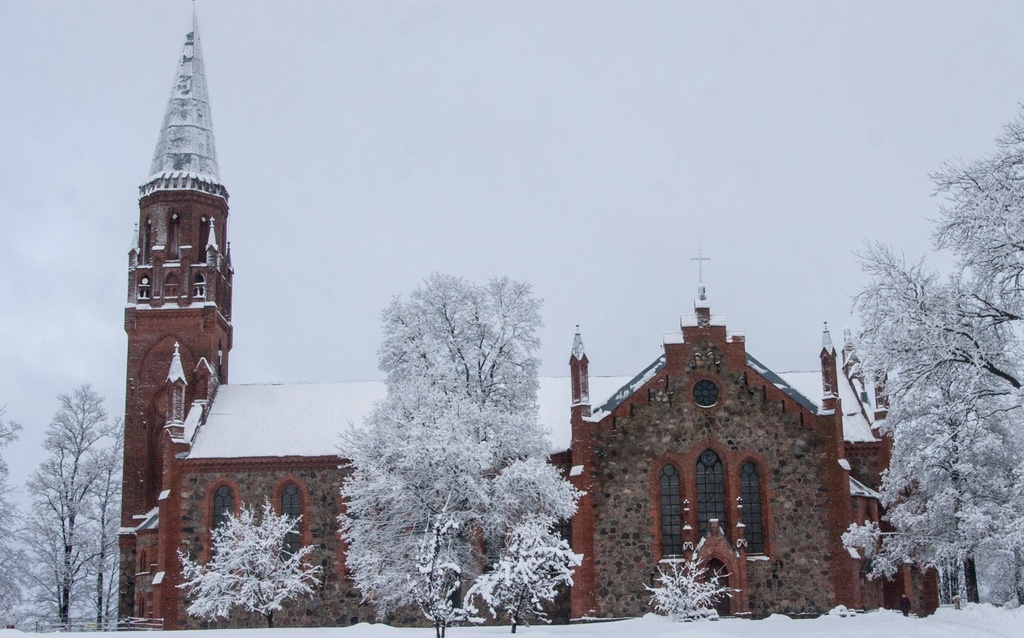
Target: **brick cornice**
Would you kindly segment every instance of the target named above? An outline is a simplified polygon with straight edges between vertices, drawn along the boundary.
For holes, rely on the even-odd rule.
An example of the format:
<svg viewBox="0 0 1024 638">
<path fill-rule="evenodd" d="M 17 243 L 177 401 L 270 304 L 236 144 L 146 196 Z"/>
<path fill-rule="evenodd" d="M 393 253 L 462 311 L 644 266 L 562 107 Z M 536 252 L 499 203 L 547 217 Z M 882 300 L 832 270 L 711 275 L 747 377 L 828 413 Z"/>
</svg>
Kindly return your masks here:
<svg viewBox="0 0 1024 638">
<path fill-rule="evenodd" d="M 273 469 L 278 470 L 294 470 L 298 469 L 321 470 L 338 470 L 345 460 L 336 455 L 324 455 L 322 456 L 248 457 L 230 458 L 202 458 L 194 459 L 186 458 L 181 461 L 182 473 Z"/>
</svg>

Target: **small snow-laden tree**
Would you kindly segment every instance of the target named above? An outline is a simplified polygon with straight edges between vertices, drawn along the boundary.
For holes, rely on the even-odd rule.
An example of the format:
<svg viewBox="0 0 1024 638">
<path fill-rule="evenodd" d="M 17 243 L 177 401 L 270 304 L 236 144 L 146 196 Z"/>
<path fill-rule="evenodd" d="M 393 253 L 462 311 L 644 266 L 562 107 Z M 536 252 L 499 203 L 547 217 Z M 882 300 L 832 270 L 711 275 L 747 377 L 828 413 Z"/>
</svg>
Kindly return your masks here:
<svg viewBox="0 0 1024 638">
<path fill-rule="evenodd" d="M 15 529 L 18 522 L 18 512 L 14 503 L 9 497 L 11 487 L 8 483 L 9 470 L 2 453 L 5 447 L 16 440 L 21 427 L 18 423 L 3 418 L 7 408 L 0 406 L 0 627 L 15 623 L 15 609 L 21 598 L 21 576 L 24 564 L 24 557 L 21 549 L 16 543 Z"/>
<path fill-rule="evenodd" d="M 461 569 L 460 551 L 457 540 L 460 525 L 457 517 L 450 517 L 443 513 L 430 523 L 426 533 L 420 536 L 415 558 L 415 570 L 409 581 L 412 596 L 426 619 L 432 623 L 438 638 L 444 638 L 448 627 L 466 618 L 466 613 L 459 600 L 459 591 L 461 587 Z"/>
<path fill-rule="evenodd" d="M 358 588 L 376 607 L 381 618 L 407 605 L 429 610 L 422 592 L 443 589 L 413 586 L 420 577 L 419 556 L 442 522 L 445 530 L 447 564 L 459 567 L 460 587 L 468 587 L 478 575 L 488 549 L 495 550 L 529 507 L 532 513 L 562 518 L 575 512 L 576 493 L 545 460 L 548 447 L 537 418 L 536 329 L 540 324 L 538 305 L 526 285 L 499 278 L 482 287 L 454 277 L 433 275 L 405 301 L 396 299 L 384 312 L 384 338 L 380 351 L 380 367 L 387 375 L 387 396 L 374 407 L 362 428 L 355 428 L 343 439 L 341 451 L 352 471 L 341 490 L 347 506 L 340 522 L 348 545 L 347 562 Z M 445 628 L 440 613 L 432 619 L 439 633 Z"/>
<path fill-rule="evenodd" d="M 467 602 L 478 598 L 486 605 L 495 620 L 504 615 L 509 619 L 512 633 L 516 633 L 517 625 L 533 617 L 547 621 L 543 604 L 553 601 L 561 586 L 572 586 L 572 568 L 579 565 L 582 557 L 571 550 L 568 543 L 552 532 L 555 519 L 545 516 L 527 516 L 511 530 L 497 563 L 489 570 L 478 577 L 467 594 Z"/>
<path fill-rule="evenodd" d="M 698 558 L 663 561 L 659 566 L 658 587 L 645 587 L 652 595 L 650 603 L 658 612 L 666 615 L 675 622 L 686 622 L 705 619 L 718 620 L 718 614 L 713 608 L 715 603 L 726 596 L 731 596 L 731 589 L 719 583 L 719 573 L 711 573 L 707 566 L 702 564 Z"/>
<path fill-rule="evenodd" d="M 46 430 L 43 446 L 46 456 L 27 483 L 32 505 L 23 530 L 30 566 L 28 573 L 40 618 L 67 625 L 74 613 L 85 613 L 90 607 L 88 577 L 100 544 L 96 540 L 103 534 L 96 521 L 96 488 L 102 476 L 110 470 L 103 464 L 106 459 L 119 466 L 119 459 L 111 459 L 102 453 L 111 443 L 120 423 L 109 422 L 102 398 L 87 384 L 58 397 L 60 406 Z"/>
<path fill-rule="evenodd" d="M 264 616 L 268 627 L 273 627 L 273 616 L 285 600 L 313 594 L 321 568 L 308 565 L 308 557 L 315 547 L 306 545 L 291 555 L 283 550 L 286 536 L 298 530 L 299 518 L 276 515 L 269 501 L 265 501 L 258 521 L 253 507 L 243 507 L 238 516 L 229 515 L 225 523 L 215 528 L 212 533 L 212 559 L 204 565 L 179 551 L 179 558 L 183 567 L 183 582 L 177 586 L 184 589 L 192 600 L 187 609 L 190 615 L 210 618 L 227 617 L 232 609 L 237 606 Z"/>
</svg>

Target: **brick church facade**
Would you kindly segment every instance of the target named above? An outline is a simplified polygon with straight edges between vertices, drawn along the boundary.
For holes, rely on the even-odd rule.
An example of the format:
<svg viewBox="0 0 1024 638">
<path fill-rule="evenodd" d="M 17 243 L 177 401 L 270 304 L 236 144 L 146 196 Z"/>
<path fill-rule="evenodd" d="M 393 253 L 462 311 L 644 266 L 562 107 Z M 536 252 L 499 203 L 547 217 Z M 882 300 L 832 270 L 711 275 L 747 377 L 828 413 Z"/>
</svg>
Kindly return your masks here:
<svg viewBox="0 0 1024 638">
<path fill-rule="evenodd" d="M 746 352 L 745 340 L 712 315 L 702 287 L 692 316 L 665 337 L 663 354 L 634 378 L 590 377 L 582 339 L 576 334 L 567 378 L 541 379 L 540 415 L 553 436 L 552 460 L 585 495 L 571 524 L 571 544 L 584 558 L 558 615 L 563 619 L 632 617 L 649 612 L 647 591 L 661 562 L 695 555 L 719 570 L 737 592 L 720 606 L 721 613 L 759 617 L 774 613 L 818 615 L 839 604 L 854 608 L 896 607 L 900 593 L 909 592 L 921 613 L 937 606 L 935 578 L 908 565 L 893 582 L 867 581 L 863 561 L 843 548 L 839 537 L 851 522 L 880 519 L 877 488 L 891 448 L 875 427 L 886 413 L 859 376 L 851 340 L 837 352 L 825 330 L 818 372 L 775 374 Z M 229 385 L 233 272 L 228 237 L 228 191 L 220 182 L 198 28 L 186 40 L 150 173 L 140 190 L 137 240 L 130 253 L 125 328 L 128 335 L 119 613 L 122 617 L 161 618 L 168 629 L 211 626 L 187 615 L 178 552 L 209 559 L 212 529 L 228 514 L 266 499 L 282 514 L 301 516 L 297 542 L 316 546 L 312 561 L 324 568 L 315 596 L 291 602 L 274 617 L 278 626 L 346 625 L 376 619 L 345 574 L 345 546 L 337 532 L 342 480 L 336 433 L 347 420 L 358 424 L 384 390 L 383 383 Z M 260 620 L 236 611 L 222 626 L 259 626 Z"/>
</svg>

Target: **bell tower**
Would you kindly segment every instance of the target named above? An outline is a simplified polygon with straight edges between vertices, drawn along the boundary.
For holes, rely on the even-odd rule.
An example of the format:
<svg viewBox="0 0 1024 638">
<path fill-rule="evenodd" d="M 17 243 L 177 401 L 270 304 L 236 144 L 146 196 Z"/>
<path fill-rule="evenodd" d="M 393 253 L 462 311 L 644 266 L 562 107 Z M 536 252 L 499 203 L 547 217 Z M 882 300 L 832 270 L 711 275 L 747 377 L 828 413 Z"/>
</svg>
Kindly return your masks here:
<svg viewBox="0 0 1024 638">
<path fill-rule="evenodd" d="M 128 338 L 122 508 L 122 527 L 135 528 L 156 505 L 162 488 L 165 425 L 183 415 L 170 415 L 171 408 L 185 413 L 211 399 L 219 384 L 228 382 L 228 357 L 232 344 L 231 306 L 233 277 L 227 231 L 229 214 L 227 189 L 220 183 L 199 33 L 194 15 L 192 29 L 186 36 L 148 177 L 140 187 L 136 240 L 129 253 L 125 328 Z M 182 396 L 168 397 L 168 367 L 174 358 L 180 359 Z"/>
</svg>

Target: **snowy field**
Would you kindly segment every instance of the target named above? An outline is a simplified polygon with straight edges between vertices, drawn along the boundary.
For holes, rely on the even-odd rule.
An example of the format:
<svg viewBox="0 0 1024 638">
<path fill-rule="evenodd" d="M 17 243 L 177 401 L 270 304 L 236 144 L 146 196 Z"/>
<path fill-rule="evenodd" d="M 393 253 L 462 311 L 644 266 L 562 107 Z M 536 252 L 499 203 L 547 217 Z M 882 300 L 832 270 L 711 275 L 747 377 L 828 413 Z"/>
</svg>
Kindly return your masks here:
<svg viewBox="0 0 1024 638">
<path fill-rule="evenodd" d="M 923 619 L 902 617 L 898 612 L 881 611 L 850 617 L 826 616 L 811 620 L 794 620 L 780 615 L 759 621 L 727 619 L 718 622 L 674 623 L 652 614 L 640 619 L 583 625 L 519 627 L 516 635 L 533 637 L 566 636 L 585 638 L 653 638 L 670 637 L 707 638 L 730 637 L 753 638 L 821 637 L 834 638 L 941 638 L 948 637 L 969 638 L 980 637 L 1018 638 L 1024 635 L 1024 609 L 1006 610 L 986 605 L 973 605 L 959 612 L 943 607 L 935 615 Z M 272 634 L 274 638 L 432 638 L 434 629 L 398 629 L 383 625 L 360 624 L 353 627 L 305 629 L 257 629 L 174 632 L 174 638 L 269 638 Z M 491 638 L 510 635 L 508 627 L 467 628 L 457 627 L 448 630 L 448 638 Z M 0 630 L 0 638 L 19 638 L 25 634 L 17 630 Z M 72 635 L 99 638 L 102 634 L 83 634 Z"/>
</svg>

